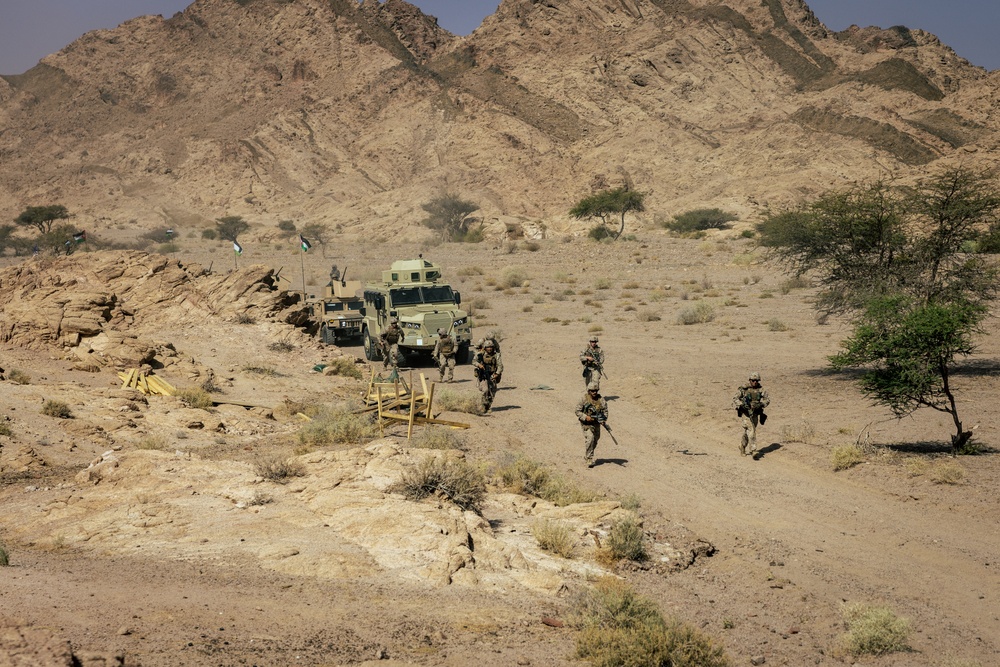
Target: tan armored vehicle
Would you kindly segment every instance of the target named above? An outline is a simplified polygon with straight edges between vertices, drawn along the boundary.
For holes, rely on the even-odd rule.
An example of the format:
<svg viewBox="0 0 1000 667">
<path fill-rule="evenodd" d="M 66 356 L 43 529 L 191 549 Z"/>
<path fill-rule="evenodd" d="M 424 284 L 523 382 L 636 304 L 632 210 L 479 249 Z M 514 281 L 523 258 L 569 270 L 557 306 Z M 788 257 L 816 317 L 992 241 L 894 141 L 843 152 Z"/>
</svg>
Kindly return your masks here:
<svg viewBox="0 0 1000 667">
<path fill-rule="evenodd" d="M 331 271 L 331 280 L 325 287 L 321 298 L 312 297 L 312 321 L 317 324 L 317 334 L 324 344 L 334 344 L 347 339 L 356 339 L 361 336 L 363 319 L 362 312 L 363 302 L 359 295 L 362 289 L 362 283 L 358 280 L 349 281 L 343 278 L 335 264 Z"/>
<path fill-rule="evenodd" d="M 468 313 L 460 308 L 460 295 L 441 279 L 440 267 L 422 258 L 420 259 L 395 261 L 389 270 L 383 272 L 381 282 L 366 284 L 363 293 L 364 300 L 362 334 L 366 359 L 373 361 L 382 359 L 380 336 L 392 318 L 396 318 L 405 336 L 399 347 L 402 353 L 430 355 L 438 338 L 437 330 L 442 329 L 454 335 L 458 344 L 457 363 L 470 363 L 471 322 Z"/>
</svg>

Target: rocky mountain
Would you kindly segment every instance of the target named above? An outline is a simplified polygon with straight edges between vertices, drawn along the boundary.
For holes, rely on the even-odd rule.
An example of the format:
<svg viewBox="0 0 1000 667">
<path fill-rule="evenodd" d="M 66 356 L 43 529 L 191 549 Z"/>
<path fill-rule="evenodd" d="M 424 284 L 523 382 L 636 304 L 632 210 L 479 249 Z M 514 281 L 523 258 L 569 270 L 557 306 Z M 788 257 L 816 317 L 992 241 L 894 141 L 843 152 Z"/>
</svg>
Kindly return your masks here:
<svg viewBox="0 0 1000 667">
<path fill-rule="evenodd" d="M 764 207 L 778 207 L 856 180 L 886 175 L 910 180 L 945 164 L 992 166 L 997 163 L 1000 75 L 971 65 L 929 33 L 901 27 L 830 32 L 801 0 L 505 0 L 472 36 L 456 38 L 404 0 L 200 0 L 171 18 L 147 17 L 86 35 L 22 75 L 0 77 L 0 217 L 10 220 L 26 206 L 62 203 L 76 214 L 75 225 L 88 229 L 203 228 L 222 215 L 241 215 L 262 229 L 281 221 L 322 222 L 351 235 L 425 236 L 420 204 L 446 190 L 479 203 L 486 222 L 514 218 L 544 222 L 549 228 L 568 229 L 571 204 L 597 188 L 623 183 L 648 193 L 646 222 L 697 207 L 722 207 L 751 222 Z"/>
</svg>

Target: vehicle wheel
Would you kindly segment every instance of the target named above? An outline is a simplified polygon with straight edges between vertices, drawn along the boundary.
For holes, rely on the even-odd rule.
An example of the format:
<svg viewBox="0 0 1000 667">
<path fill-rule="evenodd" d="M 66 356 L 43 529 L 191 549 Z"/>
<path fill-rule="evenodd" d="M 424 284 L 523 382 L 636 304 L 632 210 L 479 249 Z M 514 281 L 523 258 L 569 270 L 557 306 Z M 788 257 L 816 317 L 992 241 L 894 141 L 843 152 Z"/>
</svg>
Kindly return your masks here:
<svg viewBox="0 0 1000 667">
<path fill-rule="evenodd" d="M 320 336 L 321 340 L 324 344 L 329 345 L 335 344 L 336 340 L 335 334 L 329 327 L 326 323 L 322 323 L 320 330 Z"/>
<path fill-rule="evenodd" d="M 366 328 L 362 334 L 365 356 L 368 361 L 378 361 L 382 360 L 381 351 L 377 345 L 370 336 L 370 332 Z"/>
<path fill-rule="evenodd" d="M 471 346 L 469 342 L 460 343 L 456 356 L 456 363 L 461 365 L 468 364 L 472 362 Z"/>
</svg>

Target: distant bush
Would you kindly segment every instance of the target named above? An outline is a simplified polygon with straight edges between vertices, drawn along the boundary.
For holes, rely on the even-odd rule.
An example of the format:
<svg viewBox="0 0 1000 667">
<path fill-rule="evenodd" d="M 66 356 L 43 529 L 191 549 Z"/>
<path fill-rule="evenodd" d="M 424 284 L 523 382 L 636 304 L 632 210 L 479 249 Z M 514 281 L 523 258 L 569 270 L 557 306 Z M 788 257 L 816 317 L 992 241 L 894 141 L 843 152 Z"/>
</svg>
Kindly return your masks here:
<svg viewBox="0 0 1000 667">
<path fill-rule="evenodd" d="M 392 490 L 401 493 L 409 500 L 419 500 L 435 494 L 441 494 L 462 509 L 479 513 L 486 494 L 486 484 L 483 475 L 464 460 L 452 460 L 441 457 L 428 457 L 415 467 L 407 470 L 399 482 L 392 486 Z"/>
<path fill-rule="evenodd" d="M 597 225 L 589 229 L 587 237 L 598 242 L 613 236 L 612 232 L 604 225 Z"/>
<path fill-rule="evenodd" d="M 883 606 L 860 604 L 846 605 L 843 610 L 843 618 L 848 631 L 844 638 L 847 650 L 854 656 L 867 655 L 879 656 L 890 653 L 909 650 L 908 639 L 910 632 L 909 622 L 905 619 L 898 618 L 890 608 Z"/>
<path fill-rule="evenodd" d="M 572 532 L 564 523 L 543 519 L 535 522 L 531 528 L 532 533 L 541 549 L 568 559 L 572 557 L 574 549 L 574 537 Z"/>
<path fill-rule="evenodd" d="M 271 351 L 284 353 L 291 352 L 295 350 L 295 345 L 287 341 L 277 341 L 268 344 L 267 349 Z"/>
<path fill-rule="evenodd" d="M 298 432 L 298 440 L 302 445 L 310 447 L 365 443 L 375 438 L 378 431 L 371 414 L 355 412 L 352 405 L 342 404 L 337 406 L 323 406 L 316 413 L 312 420 L 305 424 Z"/>
<path fill-rule="evenodd" d="M 527 279 L 527 277 L 523 269 L 519 267 L 507 267 L 502 272 L 499 284 L 506 288 L 521 287 Z"/>
<path fill-rule="evenodd" d="M 840 446 L 834 447 L 831 453 L 831 462 L 834 471 L 845 470 L 865 462 L 866 458 L 864 454 L 858 446 L 854 445 Z"/>
<path fill-rule="evenodd" d="M 216 230 L 211 228 L 207 228 L 202 230 L 201 234 L 201 238 L 205 240 L 214 240 L 218 238 L 218 234 Z"/>
<path fill-rule="evenodd" d="M 647 560 L 648 556 L 645 545 L 645 539 L 641 526 L 637 521 L 630 519 L 625 519 L 613 525 L 607 539 L 607 547 L 613 560 L 627 560 L 639 562 Z"/>
<path fill-rule="evenodd" d="M 581 630 L 577 640 L 577 656 L 588 660 L 597 667 L 728 667 L 730 663 L 722 648 L 716 645 L 712 639 L 698 630 L 676 619 L 665 620 L 653 601 L 639 595 L 625 582 L 609 577 L 601 580 L 576 601 L 574 612 L 574 624 Z"/>
<path fill-rule="evenodd" d="M 441 390 L 440 392 L 436 392 L 434 397 L 435 403 L 435 407 L 446 412 L 458 412 L 476 415 L 483 414 L 482 399 L 478 393 L 453 391 L 449 390 Z"/>
<path fill-rule="evenodd" d="M 25 372 L 18 369 L 12 369 L 7 376 L 8 380 L 15 384 L 22 385 L 30 384 L 31 380 L 30 376 Z"/>
<path fill-rule="evenodd" d="M 678 314 L 677 323 L 683 325 L 690 325 L 698 323 L 706 323 L 714 320 L 715 316 L 714 310 L 710 304 L 703 302 L 699 302 L 696 306 L 685 308 Z"/>
<path fill-rule="evenodd" d="M 254 463 L 254 469 L 257 475 L 268 481 L 276 483 L 285 483 L 292 477 L 304 476 L 305 472 L 304 468 L 297 462 L 273 454 L 260 456 Z"/>
<path fill-rule="evenodd" d="M 931 469 L 929 479 L 936 484 L 957 484 L 964 476 L 964 471 L 959 465 L 952 463 L 942 463 Z"/>
<path fill-rule="evenodd" d="M 255 317 L 249 313 L 243 312 L 244 313 L 239 313 L 235 316 L 234 321 L 235 323 L 243 325 L 251 325 L 256 324 L 257 321 Z"/>
<path fill-rule="evenodd" d="M 63 419 L 69 419 L 73 417 L 70 407 L 64 402 L 53 400 L 46 400 L 43 404 L 41 411 L 41 414 L 52 417 Z"/>
<path fill-rule="evenodd" d="M 0 567 L 5 567 L 9 566 L 9 555 L 7 550 L 4 544 L 0 542 Z"/>
<path fill-rule="evenodd" d="M 483 237 L 482 226 L 472 227 L 476 220 L 470 217 L 471 213 L 479 209 L 479 205 L 467 200 L 463 200 L 455 193 L 445 192 L 420 206 L 429 215 L 423 220 L 424 225 L 441 233 L 444 238 L 452 241 L 479 242 Z"/>
<path fill-rule="evenodd" d="M 673 216 L 672 220 L 663 223 L 665 227 L 671 231 L 681 234 L 685 234 L 713 229 L 723 229 L 728 227 L 730 222 L 738 220 L 738 216 L 721 210 L 717 208 L 711 209 L 696 209 Z"/>
<path fill-rule="evenodd" d="M 191 387 L 179 390 L 176 396 L 189 407 L 199 409 L 209 409 L 213 407 L 214 403 L 208 391 L 202 387 Z"/>
<path fill-rule="evenodd" d="M 0 436 L 5 436 L 9 437 L 13 435 L 13 431 L 7 417 L 3 417 L 5 418 L 0 418 Z"/>
<path fill-rule="evenodd" d="M 151 450 L 164 451 L 168 449 L 169 445 L 168 441 L 164 436 L 157 434 L 151 434 L 136 442 L 136 449 L 143 450 Z"/>
</svg>

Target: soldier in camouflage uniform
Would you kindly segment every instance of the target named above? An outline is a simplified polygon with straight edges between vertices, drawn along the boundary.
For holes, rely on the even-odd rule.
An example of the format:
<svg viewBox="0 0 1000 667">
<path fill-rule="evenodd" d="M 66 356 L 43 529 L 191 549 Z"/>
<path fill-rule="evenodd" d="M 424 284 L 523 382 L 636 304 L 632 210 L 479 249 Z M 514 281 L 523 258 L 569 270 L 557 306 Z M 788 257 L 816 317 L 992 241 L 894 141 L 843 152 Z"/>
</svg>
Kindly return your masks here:
<svg viewBox="0 0 1000 667">
<path fill-rule="evenodd" d="M 398 367 L 399 351 L 399 344 L 403 339 L 405 335 L 401 329 L 396 318 L 392 318 L 389 325 L 382 333 L 380 337 L 383 350 L 383 367 L 396 369 Z"/>
<path fill-rule="evenodd" d="M 454 369 L 456 365 L 457 342 L 453 336 L 448 334 L 445 329 L 438 329 L 439 338 L 436 342 L 432 355 L 437 361 L 439 367 L 440 381 L 444 383 L 447 369 L 447 382 L 453 382 L 454 378 Z"/>
<path fill-rule="evenodd" d="M 497 390 L 497 386 L 501 379 L 503 371 L 503 366 L 501 356 L 492 340 L 488 339 L 484 342 L 482 350 L 475 355 L 474 368 L 477 380 L 477 385 L 482 395 L 482 404 L 484 413 L 489 413 Z"/>
<path fill-rule="evenodd" d="M 759 424 L 763 424 L 767 418 L 763 411 L 769 404 L 769 398 L 767 392 L 761 386 L 759 373 L 755 372 L 750 374 L 748 384 L 740 386 L 737 394 L 733 400 L 733 404 L 742 423 L 743 431 L 740 447 L 740 453 L 745 456 L 749 453 L 752 457 L 756 458 L 758 453 L 756 441 L 756 429 Z"/>
<path fill-rule="evenodd" d="M 604 362 L 605 357 L 603 349 L 598 344 L 599 340 L 597 336 L 590 336 L 588 346 L 580 353 L 580 360 L 584 367 L 583 372 L 583 378 L 586 386 L 589 386 L 592 382 L 596 382 L 598 387 L 603 376 Z"/>
<path fill-rule="evenodd" d="M 591 382 L 587 388 L 587 392 L 576 406 L 575 413 L 582 426 L 585 443 L 585 461 L 588 467 L 594 467 L 594 456 L 601 432 L 601 424 L 608 419 L 608 408 L 607 401 L 599 394 L 599 385 L 595 382 Z"/>
</svg>

